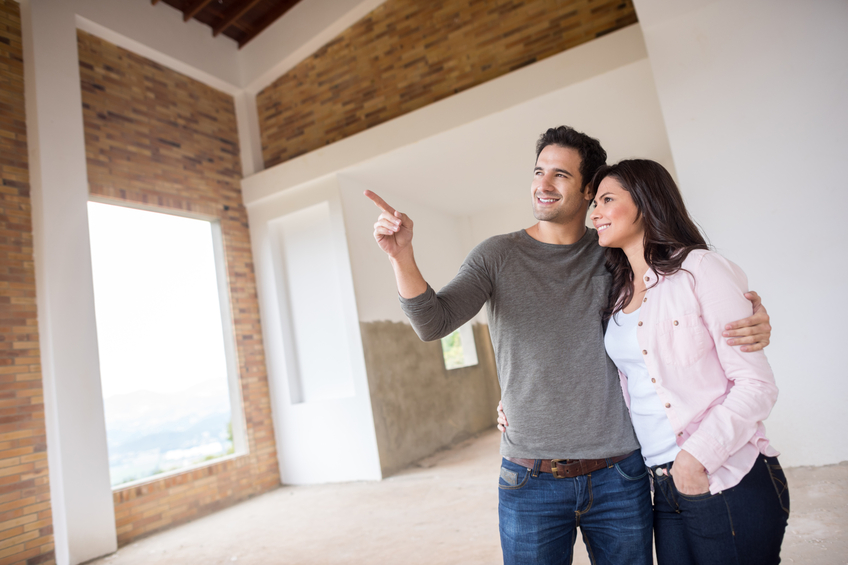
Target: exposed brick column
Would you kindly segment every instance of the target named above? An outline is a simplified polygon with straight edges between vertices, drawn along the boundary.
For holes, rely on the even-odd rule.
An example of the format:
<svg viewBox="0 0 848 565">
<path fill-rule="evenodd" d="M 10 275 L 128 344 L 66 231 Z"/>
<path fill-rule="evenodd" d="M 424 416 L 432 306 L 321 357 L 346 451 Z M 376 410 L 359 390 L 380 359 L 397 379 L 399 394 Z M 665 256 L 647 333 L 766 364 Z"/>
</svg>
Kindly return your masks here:
<svg viewBox="0 0 848 565">
<path fill-rule="evenodd" d="M 0 0 L 0 352 L 0 506 L 0 565 L 15 563 L 37 564 L 54 562 L 53 534 L 46 446 L 46 439 L 35 291 L 32 226 L 24 95 L 21 25 L 19 5 L 11 0 Z"/>
</svg>

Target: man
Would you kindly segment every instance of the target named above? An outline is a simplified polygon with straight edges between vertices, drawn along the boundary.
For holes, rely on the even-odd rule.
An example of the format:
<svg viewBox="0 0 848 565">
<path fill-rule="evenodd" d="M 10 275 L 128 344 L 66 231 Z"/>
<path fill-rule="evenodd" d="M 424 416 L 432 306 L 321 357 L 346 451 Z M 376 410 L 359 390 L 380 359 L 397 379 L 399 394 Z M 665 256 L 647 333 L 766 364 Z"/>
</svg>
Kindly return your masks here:
<svg viewBox="0 0 848 565">
<path fill-rule="evenodd" d="M 609 277 L 596 232 L 584 226 L 590 197 L 587 185 L 598 168 L 605 163 L 606 153 L 597 140 L 563 126 L 545 131 L 538 143 L 531 193 L 536 224 L 525 230 L 490 238 L 471 251 L 454 279 L 437 294 L 426 282 L 415 264 L 412 245 L 413 222 L 370 191 L 364 193 L 382 209 L 373 234 L 393 266 L 403 309 L 422 340 L 441 339 L 471 318 L 486 304 L 504 405 L 510 409 L 509 427 L 502 437 L 499 506 L 500 534 L 505 563 L 570 563 L 578 525 L 593 563 L 626 564 L 651 563 L 651 502 L 647 474 L 622 396 L 616 369 L 604 351 L 601 311 L 608 295 Z M 746 325 L 765 324 L 736 333 L 758 350 L 766 343 L 755 333 L 767 330 L 765 313 L 741 322 Z"/>
</svg>

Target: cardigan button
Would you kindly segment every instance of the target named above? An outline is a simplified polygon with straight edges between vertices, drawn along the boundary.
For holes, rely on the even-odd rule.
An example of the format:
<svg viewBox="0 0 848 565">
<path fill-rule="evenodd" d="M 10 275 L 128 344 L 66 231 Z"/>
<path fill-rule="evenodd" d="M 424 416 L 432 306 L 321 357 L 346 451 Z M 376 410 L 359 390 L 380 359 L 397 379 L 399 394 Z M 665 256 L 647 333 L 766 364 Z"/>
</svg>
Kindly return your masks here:
<svg viewBox="0 0 848 565">
<path fill-rule="evenodd" d="M 643 355 L 647 355 L 647 351 L 645 350 L 643 350 L 642 353 Z"/>
<path fill-rule="evenodd" d="M 643 300 L 643 302 L 647 302 L 647 298 L 646 296 Z"/>
<path fill-rule="evenodd" d="M 647 283 L 650 279 L 648 276 L 645 276 L 645 280 Z"/>
<path fill-rule="evenodd" d="M 652 383 L 656 383 L 656 379 L 654 378 L 652 378 L 651 381 Z"/>
<path fill-rule="evenodd" d="M 680 432 L 677 434 L 679 437 L 683 435 L 683 432 Z"/>
<path fill-rule="evenodd" d="M 665 408 L 670 408 L 671 404 L 670 406 L 670 403 L 666 403 L 665 406 Z"/>
<path fill-rule="evenodd" d="M 640 326 L 642 326 L 643 322 L 641 321 L 639 321 L 637 325 Z"/>
<path fill-rule="evenodd" d="M 676 319 L 673 323 L 674 326 L 678 326 L 679 323 Z"/>
</svg>

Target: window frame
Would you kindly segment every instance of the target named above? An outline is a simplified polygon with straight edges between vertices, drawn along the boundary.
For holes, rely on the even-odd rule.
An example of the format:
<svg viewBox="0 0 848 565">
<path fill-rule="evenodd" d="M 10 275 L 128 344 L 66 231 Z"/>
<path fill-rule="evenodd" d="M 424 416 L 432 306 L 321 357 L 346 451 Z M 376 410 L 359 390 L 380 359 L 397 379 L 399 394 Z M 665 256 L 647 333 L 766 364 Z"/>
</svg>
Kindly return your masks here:
<svg viewBox="0 0 848 565">
<path fill-rule="evenodd" d="M 170 477 L 210 466 L 250 454 L 239 368 L 239 362 L 235 328 L 232 311 L 232 305 L 223 231 L 220 218 L 210 215 L 103 197 L 89 194 L 88 202 L 121 207 L 208 222 L 211 230 L 212 246 L 221 323 L 231 417 L 231 428 L 233 440 L 233 453 L 210 460 L 111 486 L 112 492 L 157 481 Z"/>
</svg>

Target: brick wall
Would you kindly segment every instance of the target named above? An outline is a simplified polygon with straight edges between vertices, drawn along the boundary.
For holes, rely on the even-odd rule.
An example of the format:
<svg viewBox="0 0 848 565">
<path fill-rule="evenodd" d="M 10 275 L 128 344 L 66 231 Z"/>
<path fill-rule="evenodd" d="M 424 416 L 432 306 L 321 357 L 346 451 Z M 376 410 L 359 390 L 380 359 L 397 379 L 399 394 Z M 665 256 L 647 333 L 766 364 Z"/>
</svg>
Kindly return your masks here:
<svg viewBox="0 0 848 565">
<path fill-rule="evenodd" d="M 0 337 L 0 490 L 0 565 L 55 563 L 47 459 L 36 301 L 24 95 L 20 13 L 18 4 L 12 0 L 0 0 L 0 180 Z"/>
<path fill-rule="evenodd" d="M 182 523 L 273 488 L 280 484 L 246 210 L 242 203 L 240 188 L 241 171 L 234 105 L 232 97 L 80 30 L 78 36 L 88 175 L 91 194 L 116 200 L 145 204 L 167 210 L 189 211 L 220 219 L 223 234 L 249 448 L 249 455 L 133 487 L 117 490 L 114 495 L 119 545 L 125 545 L 137 537 Z"/>
<path fill-rule="evenodd" d="M 393 0 L 387 1 L 258 94 L 257 99 L 265 167 L 269 167 L 344 138 L 638 21 L 631 0 Z"/>
</svg>

